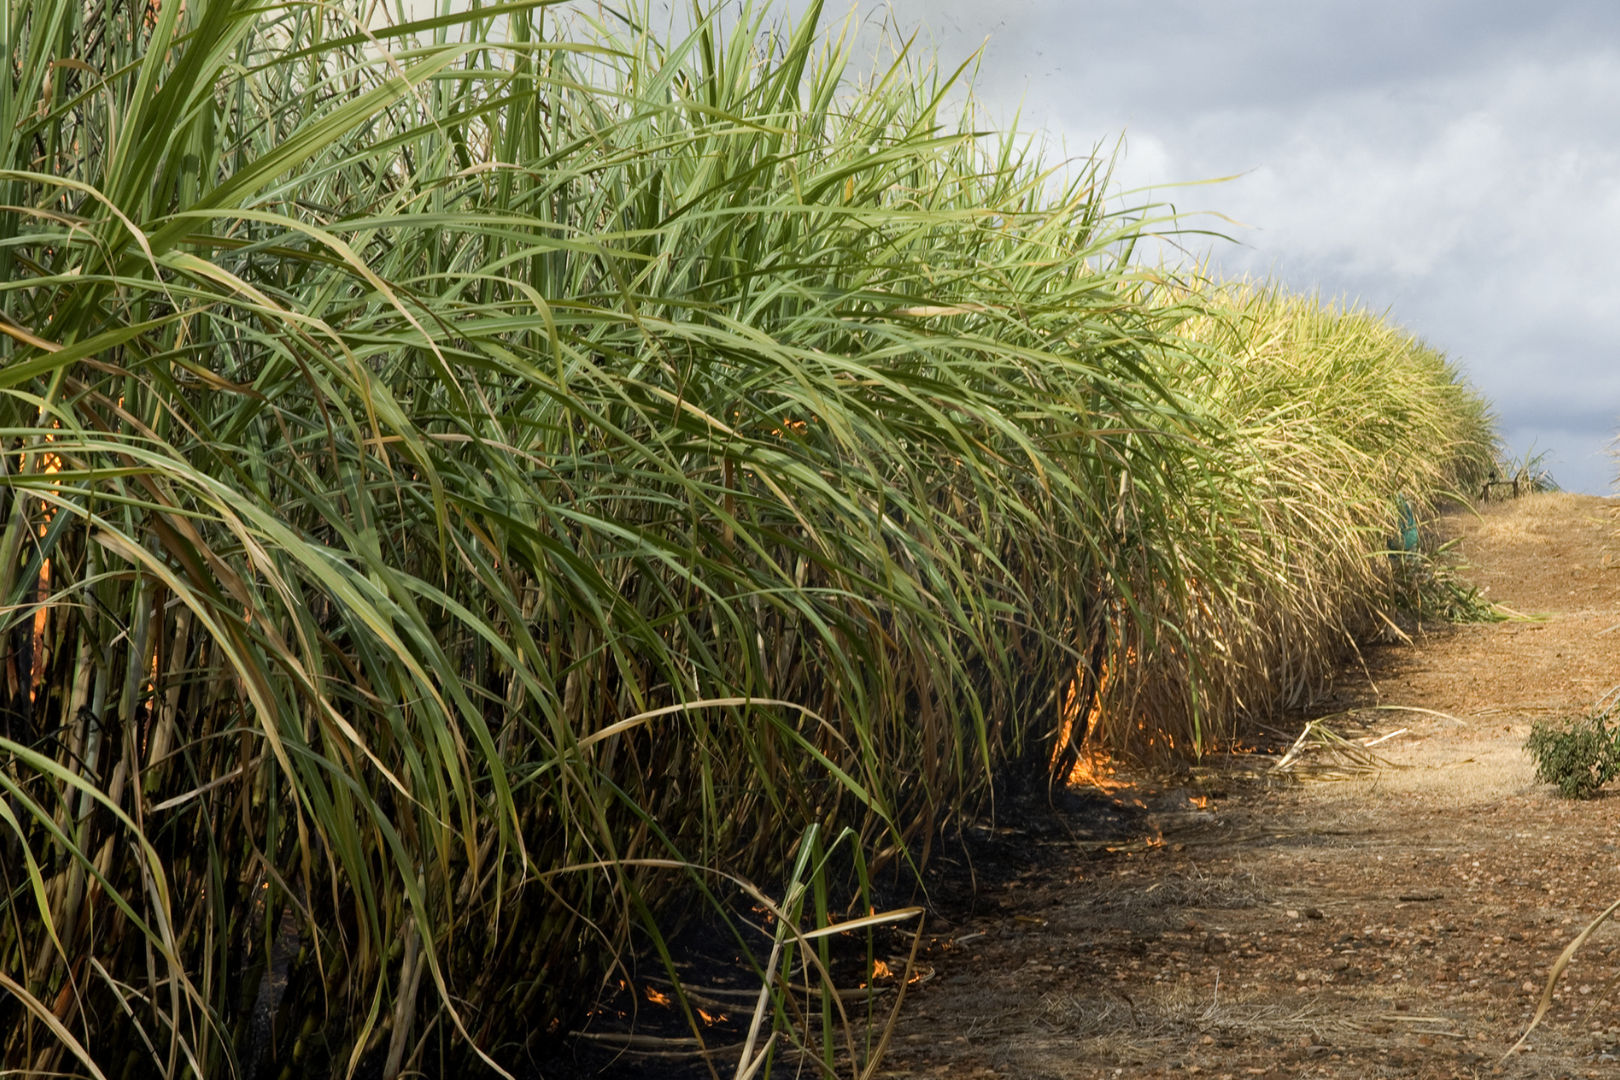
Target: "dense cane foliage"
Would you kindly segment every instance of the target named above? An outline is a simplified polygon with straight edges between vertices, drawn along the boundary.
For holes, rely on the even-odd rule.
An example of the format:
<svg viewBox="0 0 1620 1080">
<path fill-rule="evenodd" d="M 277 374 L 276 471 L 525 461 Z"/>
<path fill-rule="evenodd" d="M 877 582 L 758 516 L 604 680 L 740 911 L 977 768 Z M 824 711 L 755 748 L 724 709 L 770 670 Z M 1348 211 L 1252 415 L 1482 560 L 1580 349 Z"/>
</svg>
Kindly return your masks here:
<svg viewBox="0 0 1620 1080">
<path fill-rule="evenodd" d="M 0 209 L 0 587 L 5 611 L 0 880 L 0 1059 L 6 1068 L 151 1076 L 399 1074 L 432 1054 L 509 1068 L 571 1020 L 635 924 L 652 926 L 685 867 L 775 881 L 811 826 L 850 826 L 877 862 L 898 859 L 1009 756 L 1084 739 L 1197 752 L 1248 710 L 1306 690 L 1382 582 L 1374 560 L 1397 488 L 1419 496 L 1454 481 L 1490 440 L 1476 403 L 1437 360 L 1396 334 L 1363 385 L 1334 368 L 1334 326 L 1391 334 L 1372 319 L 1163 287 L 1128 260 L 1144 221 L 1107 212 L 1101 165 L 1050 173 L 1013 136 L 978 134 L 933 69 L 904 59 L 853 89 L 839 44 L 756 15 L 663 37 L 631 24 L 557 23 L 543 2 L 519 0 L 384 30 L 366 4 L 2 2 L 13 75 L 0 83 L 5 198 Z"/>
<path fill-rule="evenodd" d="M 1197 406 L 1208 425 L 1212 473 L 1198 494 L 1212 501 L 1168 518 L 1165 548 L 1182 556 L 1178 576 L 1191 595 L 1162 592 L 1156 623 L 1175 627 L 1175 644 L 1153 650 L 1118 683 L 1092 731 L 1108 745 L 1202 743 L 1229 735 L 1232 717 L 1307 703 L 1355 635 L 1376 625 L 1375 607 L 1405 599 L 1406 575 L 1370 553 L 1399 548 L 1398 508 L 1475 490 L 1493 463 L 1492 422 L 1485 404 L 1441 354 L 1367 311 L 1340 308 L 1269 286 L 1235 283 L 1205 288 L 1197 299 L 1202 313 L 1177 325 L 1185 351 L 1164 354 L 1166 384 Z M 1177 288 L 1159 300 L 1184 306 L 1191 300 Z"/>
</svg>

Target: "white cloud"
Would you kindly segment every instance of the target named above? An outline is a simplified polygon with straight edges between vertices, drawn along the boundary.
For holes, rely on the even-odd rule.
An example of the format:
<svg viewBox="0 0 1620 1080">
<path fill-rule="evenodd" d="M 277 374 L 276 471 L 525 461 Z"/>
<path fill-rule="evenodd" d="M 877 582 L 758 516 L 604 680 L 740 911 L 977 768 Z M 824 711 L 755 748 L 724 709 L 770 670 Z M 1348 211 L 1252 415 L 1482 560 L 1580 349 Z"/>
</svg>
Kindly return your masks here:
<svg viewBox="0 0 1620 1080">
<path fill-rule="evenodd" d="M 1602 451 L 1620 422 L 1620 371 L 1615 342 L 1620 321 L 1620 51 L 1620 5 L 1598 3 L 1340 2 L 1305 5 L 1279 0 L 1238 0 L 1224 5 L 1168 0 L 1149 6 L 1085 0 L 896 0 L 893 12 L 903 27 L 925 21 L 947 60 L 959 60 L 989 36 L 978 89 L 995 116 L 1018 110 L 1072 151 L 1127 133 L 1128 157 L 1118 176 L 1127 187 L 1242 174 L 1227 184 L 1163 192 L 1181 208 L 1219 210 L 1252 229 L 1212 221 L 1244 246 L 1216 249 L 1218 264 L 1233 272 L 1274 272 L 1294 287 L 1350 296 L 1392 316 L 1453 356 L 1496 402 L 1504 435 L 1520 449 L 1532 437 L 1559 460 L 1558 477 L 1568 488 L 1607 492 L 1614 468 Z"/>
</svg>

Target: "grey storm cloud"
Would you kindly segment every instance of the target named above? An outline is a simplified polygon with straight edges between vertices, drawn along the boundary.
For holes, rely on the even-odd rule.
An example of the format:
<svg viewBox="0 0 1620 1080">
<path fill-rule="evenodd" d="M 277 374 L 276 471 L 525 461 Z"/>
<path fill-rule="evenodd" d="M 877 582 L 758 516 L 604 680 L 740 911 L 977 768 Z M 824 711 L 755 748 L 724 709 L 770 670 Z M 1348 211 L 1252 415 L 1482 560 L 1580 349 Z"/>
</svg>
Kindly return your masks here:
<svg viewBox="0 0 1620 1080">
<path fill-rule="evenodd" d="M 1232 239 L 1198 247 L 1222 273 L 1274 275 L 1296 290 L 1314 290 L 1380 310 L 1452 357 L 1495 403 L 1510 450 L 1549 450 L 1555 476 L 1570 490 L 1607 493 L 1615 470 L 1605 450 L 1620 423 L 1620 370 L 1615 346 L 1620 304 L 1620 4 L 1600 3 L 1187 2 L 1160 0 L 1152 5 L 1084 0 L 897 0 L 856 12 L 868 29 L 884 21 L 922 34 L 951 66 L 983 46 L 976 91 L 993 118 L 1014 116 L 1072 154 L 1125 139 L 1118 181 L 1186 212 L 1213 211 L 1226 216 L 1188 218 Z M 824 22 L 847 14 L 841 0 L 828 0 Z M 1217 177 L 1234 177 L 1210 186 L 1176 186 Z"/>
</svg>

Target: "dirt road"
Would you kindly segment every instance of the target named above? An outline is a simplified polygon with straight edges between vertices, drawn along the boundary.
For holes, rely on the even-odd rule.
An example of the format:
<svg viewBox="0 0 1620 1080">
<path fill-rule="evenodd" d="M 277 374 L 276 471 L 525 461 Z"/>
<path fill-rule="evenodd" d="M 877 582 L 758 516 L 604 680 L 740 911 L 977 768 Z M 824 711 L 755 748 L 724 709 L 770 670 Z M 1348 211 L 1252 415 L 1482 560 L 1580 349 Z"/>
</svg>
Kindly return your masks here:
<svg viewBox="0 0 1620 1080">
<path fill-rule="evenodd" d="M 1478 585 L 1528 620 L 1456 628 L 1371 648 L 1325 709 L 1335 732 L 1361 742 L 1392 735 L 1375 748 L 1390 764 L 1351 780 L 1280 785 L 1265 778 L 1266 756 L 1234 757 L 1169 784 L 1063 798 L 1066 814 L 1010 811 L 933 864 L 938 911 L 927 940 L 932 977 L 913 987 L 883 1069 L 889 1077 L 1268 1077 L 1620 1076 L 1620 926 L 1604 927 L 1563 978 L 1556 1008 L 1521 1053 L 1498 1065 L 1527 1022 L 1553 960 L 1578 930 L 1620 894 L 1620 791 L 1572 804 L 1535 782 L 1522 744 L 1534 718 L 1583 714 L 1620 676 L 1620 618 L 1620 541 L 1609 503 L 1592 497 L 1536 496 L 1446 519 Z"/>
</svg>

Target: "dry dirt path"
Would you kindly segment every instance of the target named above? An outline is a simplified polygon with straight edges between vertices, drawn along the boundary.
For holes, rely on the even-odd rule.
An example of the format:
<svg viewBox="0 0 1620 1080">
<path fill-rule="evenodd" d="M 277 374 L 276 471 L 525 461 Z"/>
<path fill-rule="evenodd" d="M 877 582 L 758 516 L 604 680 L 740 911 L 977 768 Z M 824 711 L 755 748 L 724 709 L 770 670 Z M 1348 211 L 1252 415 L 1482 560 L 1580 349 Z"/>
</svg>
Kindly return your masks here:
<svg viewBox="0 0 1620 1080">
<path fill-rule="evenodd" d="M 1620 676 L 1620 620 L 1620 541 L 1609 502 L 1555 494 L 1496 505 L 1445 521 L 1489 598 L 1538 620 L 1462 627 L 1370 649 L 1326 711 L 1353 710 L 1330 723 L 1342 734 L 1363 740 L 1408 729 L 1376 748 L 1396 766 L 1361 779 L 1280 786 L 1258 778 L 1268 760 L 1257 755 L 1196 772 L 1178 787 L 1114 792 L 1126 826 L 1091 833 L 1055 830 L 1015 826 L 980 846 L 977 890 L 930 923 L 926 958 L 934 973 L 908 996 L 883 1073 L 892 1077 L 1268 1077 L 1620 1077 L 1620 926 L 1602 929 L 1563 978 L 1557 1007 L 1519 1056 L 1497 1064 L 1526 1024 L 1550 965 L 1573 935 L 1620 893 L 1620 791 L 1572 804 L 1537 783 L 1521 746 L 1534 718 L 1583 714 Z M 1132 832 L 1164 835 L 1162 847 L 1126 842 Z M 999 873 L 984 868 L 986 851 L 1000 851 Z"/>
</svg>

